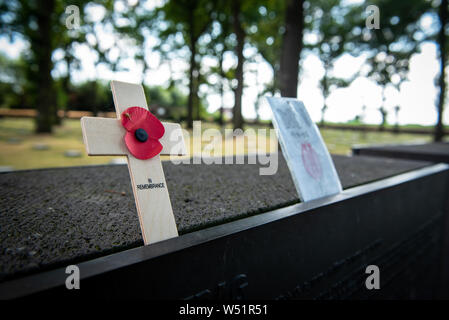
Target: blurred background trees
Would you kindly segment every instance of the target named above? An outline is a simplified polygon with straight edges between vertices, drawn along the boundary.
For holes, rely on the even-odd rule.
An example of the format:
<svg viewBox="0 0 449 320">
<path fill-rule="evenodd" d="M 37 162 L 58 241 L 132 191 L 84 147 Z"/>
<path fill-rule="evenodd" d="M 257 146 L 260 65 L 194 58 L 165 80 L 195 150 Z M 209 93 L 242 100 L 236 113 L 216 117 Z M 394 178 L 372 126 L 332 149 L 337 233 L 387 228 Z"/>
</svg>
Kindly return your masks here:
<svg viewBox="0 0 449 320">
<path fill-rule="evenodd" d="M 324 100 L 320 112 L 323 125 L 328 105 L 328 98 L 335 89 L 349 87 L 357 78 L 364 77 L 380 86 L 384 96 L 387 90 L 398 92 L 409 74 L 410 60 L 414 54 L 419 53 L 422 44 L 429 41 L 438 44 L 440 67 L 436 82 L 439 92 L 435 106 L 425 106 L 437 110 L 435 140 L 442 140 L 446 84 L 444 74 L 447 61 L 447 0 L 411 0 L 405 1 L 383 0 L 364 1 L 332 0 L 219 0 L 215 1 L 201 0 L 130 1 L 120 0 L 87 1 L 83 0 L 9 0 L 0 2 L 0 27 L 3 37 L 24 43 L 25 48 L 16 60 L 5 54 L 0 54 L 0 108 L 32 108 L 38 111 L 36 132 L 49 132 L 60 122 L 57 110 L 113 111 L 113 106 L 107 80 L 104 76 L 105 70 L 119 73 L 129 69 L 129 58 L 137 64 L 140 71 L 135 74 L 135 82 L 143 82 L 152 111 L 160 117 L 184 122 L 189 129 L 195 119 L 212 120 L 222 125 L 230 121 L 234 128 L 242 128 L 245 122 L 243 111 L 247 108 L 255 108 L 257 121 L 261 97 L 266 94 L 296 97 L 304 72 L 304 57 L 309 54 L 317 56 L 325 70 L 318 83 Z M 339 79 L 334 71 L 336 62 L 347 54 L 356 57 L 363 57 L 364 61 L 358 71 L 349 77 Z M 257 82 L 256 106 L 245 105 L 244 95 L 248 77 L 264 78 L 264 69 L 258 67 L 263 60 L 271 69 L 271 81 Z M 95 67 L 91 76 L 84 79 L 78 76 L 83 61 L 82 46 L 87 46 L 95 57 Z M 388 105 L 384 98 L 378 108 L 381 120 L 380 127 L 386 126 L 388 113 L 394 114 L 397 123 L 401 107 L 397 104 Z M 368 4 L 379 7 L 380 29 L 370 29 L 365 25 Z M 72 29 L 66 27 L 66 8 L 70 5 L 78 6 L 80 14 L 80 26 Z M 162 66 L 168 69 L 168 76 L 163 85 L 149 85 L 148 78 L 160 76 L 154 72 Z M 220 96 L 219 104 L 210 110 L 208 97 L 213 94 Z M 431 17 L 435 22 L 431 27 L 423 28 L 422 17 Z"/>
<path fill-rule="evenodd" d="M 441 0 L 441 3 L 438 8 L 438 14 L 439 22 L 440 26 L 438 34 L 437 39 L 439 45 L 439 49 L 440 71 L 438 81 L 438 85 L 440 89 L 438 98 L 437 109 L 437 123 L 435 127 L 435 141 L 441 141 L 444 135 L 443 122 L 443 115 L 444 107 L 446 99 L 446 94 L 447 82 L 445 76 L 446 75 L 445 70 L 446 63 L 448 62 L 447 43 L 448 39 L 447 35 L 448 13 L 448 0 Z"/>
</svg>

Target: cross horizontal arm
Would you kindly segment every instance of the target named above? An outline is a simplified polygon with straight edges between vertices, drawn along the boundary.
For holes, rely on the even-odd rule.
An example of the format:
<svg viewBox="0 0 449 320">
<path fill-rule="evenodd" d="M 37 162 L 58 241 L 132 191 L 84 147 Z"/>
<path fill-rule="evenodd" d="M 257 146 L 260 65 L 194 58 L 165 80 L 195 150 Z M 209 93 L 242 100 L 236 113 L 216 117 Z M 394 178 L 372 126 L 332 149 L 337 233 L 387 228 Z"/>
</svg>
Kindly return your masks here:
<svg viewBox="0 0 449 320">
<path fill-rule="evenodd" d="M 121 124 L 120 120 L 94 117 L 81 117 L 81 124 L 84 142 L 88 155 L 104 155 L 128 155 L 129 153 L 125 144 L 124 139 L 126 131 Z M 186 148 L 181 127 L 179 124 L 163 122 L 165 133 L 163 137 L 159 140 L 163 147 L 161 155 L 186 155 Z"/>
</svg>

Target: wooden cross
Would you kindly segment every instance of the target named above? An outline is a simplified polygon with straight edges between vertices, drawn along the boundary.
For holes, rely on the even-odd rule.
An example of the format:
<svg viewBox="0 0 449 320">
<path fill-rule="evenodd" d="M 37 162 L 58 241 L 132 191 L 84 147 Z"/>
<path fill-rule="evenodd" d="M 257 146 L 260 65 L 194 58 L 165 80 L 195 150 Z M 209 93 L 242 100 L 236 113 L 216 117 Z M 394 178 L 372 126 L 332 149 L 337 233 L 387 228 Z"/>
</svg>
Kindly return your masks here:
<svg viewBox="0 0 449 320">
<path fill-rule="evenodd" d="M 126 146 L 124 140 L 126 131 L 120 120 L 121 113 L 129 107 L 136 106 L 148 109 L 143 87 L 139 85 L 116 81 L 111 81 L 111 87 L 116 111 L 117 119 L 113 119 L 94 117 L 81 117 L 81 124 L 84 141 L 88 155 L 98 156 L 113 155 L 123 155 L 127 156 L 129 172 L 143 238 L 145 245 L 178 236 L 177 229 L 169 197 L 161 161 L 159 155 L 147 160 L 140 160 L 131 155 Z M 179 124 L 163 123 L 165 130 L 164 136 L 159 140 L 163 147 L 160 155 L 185 155 L 186 151 L 182 130 Z M 152 187 L 147 188 L 151 183 Z"/>
</svg>

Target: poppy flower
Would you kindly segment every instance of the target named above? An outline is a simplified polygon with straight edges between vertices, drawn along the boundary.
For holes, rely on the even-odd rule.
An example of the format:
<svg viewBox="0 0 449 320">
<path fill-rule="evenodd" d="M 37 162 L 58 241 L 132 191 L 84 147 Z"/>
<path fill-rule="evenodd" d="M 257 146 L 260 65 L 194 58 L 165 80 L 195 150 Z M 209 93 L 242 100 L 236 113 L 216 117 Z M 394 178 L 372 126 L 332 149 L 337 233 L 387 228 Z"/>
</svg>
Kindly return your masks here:
<svg viewBox="0 0 449 320">
<path fill-rule="evenodd" d="M 126 109 L 121 115 L 121 122 L 123 126 L 127 131 L 125 137 L 124 136 L 126 146 L 132 155 L 137 158 L 143 160 L 152 158 L 160 153 L 163 147 L 159 140 L 165 134 L 165 129 L 162 123 L 150 112 L 144 108 L 135 106 Z"/>
</svg>

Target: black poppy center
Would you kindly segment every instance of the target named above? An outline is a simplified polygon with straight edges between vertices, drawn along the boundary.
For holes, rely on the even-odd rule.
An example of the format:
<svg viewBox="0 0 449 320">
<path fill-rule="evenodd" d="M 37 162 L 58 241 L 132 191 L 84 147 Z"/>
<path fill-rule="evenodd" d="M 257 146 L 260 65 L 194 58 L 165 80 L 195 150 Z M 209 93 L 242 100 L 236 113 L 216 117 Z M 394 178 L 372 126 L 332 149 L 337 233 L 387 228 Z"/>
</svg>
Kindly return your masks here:
<svg viewBox="0 0 449 320">
<path fill-rule="evenodd" d="M 148 134 L 144 129 L 140 128 L 135 131 L 135 135 L 136 139 L 140 142 L 144 142 L 147 141 L 148 137 Z"/>
</svg>

